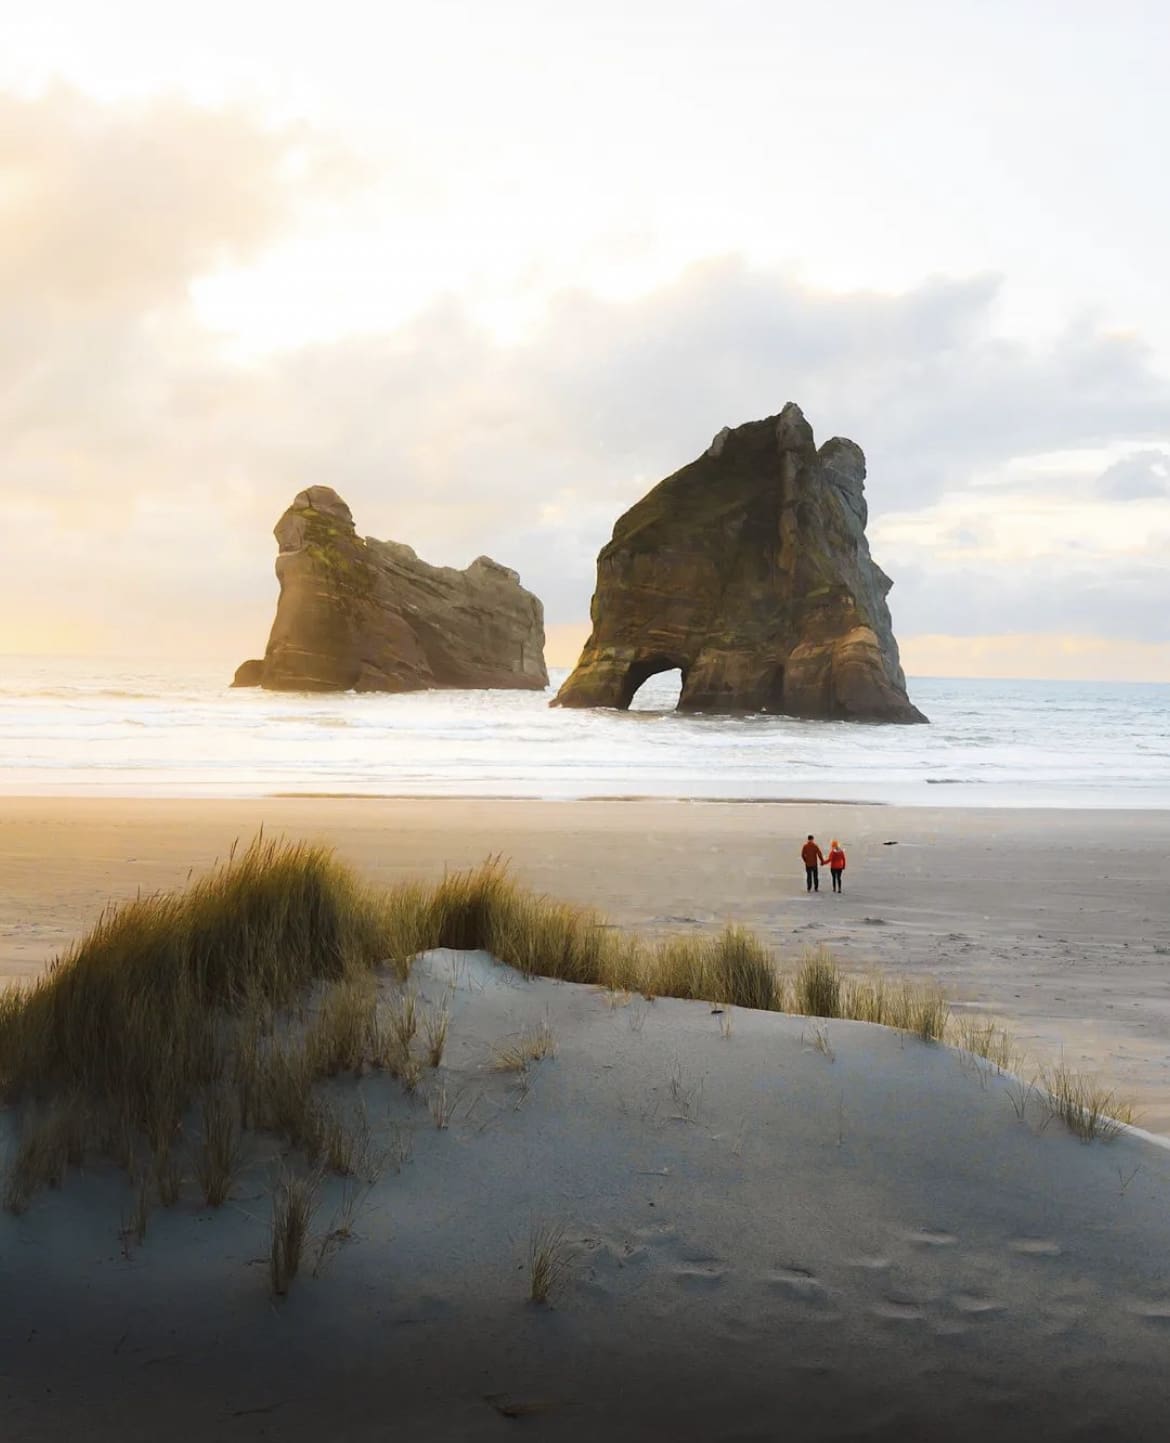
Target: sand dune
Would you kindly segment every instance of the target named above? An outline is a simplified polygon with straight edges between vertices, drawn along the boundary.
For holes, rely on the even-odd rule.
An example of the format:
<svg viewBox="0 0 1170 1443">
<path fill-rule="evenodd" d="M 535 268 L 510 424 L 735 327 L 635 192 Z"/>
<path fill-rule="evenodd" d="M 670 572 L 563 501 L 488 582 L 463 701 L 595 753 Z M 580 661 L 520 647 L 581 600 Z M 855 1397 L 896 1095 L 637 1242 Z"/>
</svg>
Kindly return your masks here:
<svg viewBox="0 0 1170 1443">
<path fill-rule="evenodd" d="M 730 919 L 755 929 L 790 958 L 808 944 L 825 943 L 847 966 L 938 978 L 962 1008 L 1004 1017 L 1036 1060 L 1064 1057 L 1077 1069 L 1100 1072 L 1135 1101 L 1149 1129 L 1170 1135 L 1170 813 L 1141 812 L 920 809 L 826 805 L 499 802 L 482 800 L 276 799 L 208 802 L 11 798 L 0 801 L 0 978 L 33 974 L 91 922 L 108 900 L 179 884 L 264 824 L 270 832 L 323 838 L 374 880 L 388 882 L 478 864 L 488 853 L 509 856 L 519 879 L 540 891 L 603 908 L 617 923 L 656 933 L 715 929 Z M 797 845 L 808 830 L 843 838 L 850 858 L 844 898 L 806 898 Z"/>
<path fill-rule="evenodd" d="M 445 1063 L 427 1086 L 446 1089 L 450 1126 L 437 1129 L 427 1100 L 373 1077 L 339 1089 L 362 1094 L 376 1128 L 410 1154 L 369 1193 L 351 1240 L 317 1278 L 303 1276 L 280 1304 L 267 1295 L 267 1166 L 255 1160 L 229 1207 L 210 1215 L 189 1202 L 153 1216 L 146 1242 L 123 1253 L 116 1234 L 130 1189 L 113 1171 L 72 1179 L 21 1218 L 0 1218 L 0 1362 L 5 1440 L 270 1439 L 732 1439 L 1161 1439 L 1170 1401 L 1170 1150 L 1138 1132 L 1084 1145 L 987 1066 L 884 1029 L 636 997 L 523 978 L 482 955 L 435 952 L 417 963 L 413 984 L 434 1001 L 450 994 L 453 1020 Z M 570 1263 L 551 1307 L 528 1302 L 527 1250 L 533 1224 L 563 1228 Z M 557 1052 L 519 1075 L 492 1065 L 498 1049 L 547 1021 Z M 325 1227 L 339 1196 L 332 1182 L 317 1220 Z"/>
</svg>

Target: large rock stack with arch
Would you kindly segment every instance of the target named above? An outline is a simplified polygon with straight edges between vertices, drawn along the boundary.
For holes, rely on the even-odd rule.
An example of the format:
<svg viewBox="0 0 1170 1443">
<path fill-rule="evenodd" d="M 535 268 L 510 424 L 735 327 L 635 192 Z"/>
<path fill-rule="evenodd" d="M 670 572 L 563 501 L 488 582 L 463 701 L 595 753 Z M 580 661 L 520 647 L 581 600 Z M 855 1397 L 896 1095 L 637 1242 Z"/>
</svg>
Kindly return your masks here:
<svg viewBox="0 0 1170 1443">
<path fill-rule="evenodd" d="M 721 431 L 704 455 L 663 481 L 616 522 L 612 539 L 599 554 L 590 639 L 554 702 L 555 706 L 628 708 L 638 688 L 652 675 L 677 668 L 683 674 L 679 710 L 732 713 L 767 712 L 806 718 L 909 723 L 927 720 L 909 700 L 886 599 L 892 583 L 871 558 L 866 537 L 865 458 L 856 443 L 835 437 L 817 449 L 811 428 L 798 406 L 789 402 L 777 416 Z"/>
</svg>

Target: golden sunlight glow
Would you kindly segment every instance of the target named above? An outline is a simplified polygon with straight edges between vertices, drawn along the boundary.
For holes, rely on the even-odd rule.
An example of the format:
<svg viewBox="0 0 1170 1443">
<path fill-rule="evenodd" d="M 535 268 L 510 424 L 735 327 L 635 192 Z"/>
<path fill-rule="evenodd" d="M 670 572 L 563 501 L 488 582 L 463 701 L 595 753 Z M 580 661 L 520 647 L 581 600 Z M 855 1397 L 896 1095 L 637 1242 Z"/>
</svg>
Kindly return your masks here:
<svg viewBox="0 0 1170 1443">
<path fill-rule="evenodd" d="M 1022 634 L 977 636 L 918 635 L 904 638 L 901 643 L 902 665 L 909 676 L 1105 681 L 1170 682 L 1170 643 L 1152 643 L 1079 635 Z"/>
</svg>

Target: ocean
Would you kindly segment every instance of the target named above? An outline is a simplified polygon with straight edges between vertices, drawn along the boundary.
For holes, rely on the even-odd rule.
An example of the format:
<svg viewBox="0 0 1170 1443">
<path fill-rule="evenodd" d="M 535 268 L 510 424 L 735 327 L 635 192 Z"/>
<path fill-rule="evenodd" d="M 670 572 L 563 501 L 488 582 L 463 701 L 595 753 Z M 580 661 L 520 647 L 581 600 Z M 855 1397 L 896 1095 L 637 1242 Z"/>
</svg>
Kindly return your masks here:
<svg viewBox="0 0 1170 1443">
<path fill-rule="evenodd" d="M 397 696 L 281 694 L 229 689 L 230 673 L 154 663 L 10 657 L 0 662 L 0 795 L 234 797 L 289 793 L 572 798 L 646 796 L 692 799 L 812 799 L 925 805 L 1170 808 L 1170 685 L 978 680 L 910 679 L 910 695 L 932 720 L 928 727 L 864 726 L 764 717 L 682 716 L 672 711 L 678 678 L 656 677 L 641 690 L 630 713 L 557 710 L 546 705 L 565 672 L 555 672 L 550 692 L 430 692 Z"/>
</svg>

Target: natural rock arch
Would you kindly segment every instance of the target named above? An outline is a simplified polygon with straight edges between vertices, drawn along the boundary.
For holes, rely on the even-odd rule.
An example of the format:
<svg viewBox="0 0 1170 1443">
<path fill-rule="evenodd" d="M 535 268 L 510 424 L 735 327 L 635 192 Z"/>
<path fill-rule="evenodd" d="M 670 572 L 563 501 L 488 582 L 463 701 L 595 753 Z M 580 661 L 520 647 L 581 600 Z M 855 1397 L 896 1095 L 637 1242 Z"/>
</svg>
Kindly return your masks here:
<svg viewBox="0 0 1170 1443">
<path fill-rule="evenodd" d="M 652 656 L 631 661 L 621 682 L 619 697 L 617 705 L 620 710 L 628 710 L 634 698 L 647 681 L 658 675 L 674 671 L 681 672 L 683 688 L 686 683 L 686 667 L 679 661 L 671 657 Z"/>
<path fill-rule="evenodd" d="M 553 705 L 627 709 L 640 685 L 657 672 L 677 667 L 684 675 L 679 710 L 742 713 L 764 711 L 811 718 L 906 722 L 927 720 L 909 700 L 885 597 L 893 583 L 871 559 L 865 534 L 864 455 L 852 441 L 834 437 L 818 449 L 800 408 L 791 402 L 776 416 L 720 432 L 705 454 L 664 481 L 617 521 L 611 542 L 599 554 L 590 639 Z"/>
</svg>

